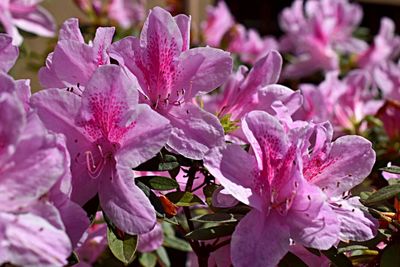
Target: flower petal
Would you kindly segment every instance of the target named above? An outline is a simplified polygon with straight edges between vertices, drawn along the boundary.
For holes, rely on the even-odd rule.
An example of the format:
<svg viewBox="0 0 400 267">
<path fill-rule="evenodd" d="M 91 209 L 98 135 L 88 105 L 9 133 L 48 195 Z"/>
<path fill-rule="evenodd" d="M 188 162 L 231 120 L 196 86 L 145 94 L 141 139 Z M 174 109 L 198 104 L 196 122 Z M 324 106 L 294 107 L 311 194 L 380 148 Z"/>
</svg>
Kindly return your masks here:
<svg viewBox="0 0 400 267">
<path fill-rule="evenodd" d="M 312 183 L 316 184 L 321 188 L 330 196 L 338 196 L 359 184 L 369 175 L 375 162 L 375 154 L 371 142 L 360 136 L 344 136 L 339 138 L 333 143 L 329 156 L 321 166 L 315 166 L 319 168 L 319 170 L 315 176 L 311 178 Z"/>
<path fill-rule="evenodd" d="M 37 6 L 35 11 L 29 13 L 23 16 L 14 18 L 13 19 L 14 24 L 19 28 L 32 33 L 39 35 L 39 36 L 52 37 L 55 35 L 56 26 L 55 22 L 53 18 L 48 11 L 41 7 Z"/>
<path fill-rule="evenodd" d="M 5 34 L 0 34 L 0 71 L 7 72 L 11 69 L 14 65 L 18 57 L 19 52 L 17 47 L 12 45 L 12 38 L 9 36 Z"/>
<path fill-rule="evenodd" d="M 182 53 L 179 58 L 178 72 L 180 72 L 180 75 L 175 85 L 176 89 L 185 88 L 186 91 L 185 98 L 190 99 L 198 94 L 203 94 L 211 91 L 224 83 L 228 78 L 232 71 L 232 59 L 229 54 L 229 53 L 219 49 L 207 47 L 202 47 L 198 48 L 193 48 Z"/>
<path fill-rule="evenodd" d="M 71 40 L 76 41 L 82 43 L 84 43 L 84 39 L 80 30 L 79 25 L 79 20 L 76 18 L 70 18 L 63 23 L 61 28 L 59 32 L 59 40 Z"/>
<path fill-rule="evenodd" d="M 246 137 L 253 149 L 255 153 L 257 160 L 259 169 L 262 170 L 267 166 L 263 166 L 263 159 L 271 156 L 266 154 L 265 146 L 268 145 L 268 150 L 273 154 L 275 158 L 283 158 L 288 148 L 288 142 L 286 134 L 281 124 L 273 117 L 267 113 L 262 111 L 252 111 L 245 116 L 242 121 L 242 128 L 244 133 Z"/>
<path fill-rule="evenodd" d="M 224 144 L 224 132 L 222 126 L 217 118 L 213 115 L 205 111 L 191 103 L 184 103 L 186 104 L 171 108 L 169 112 L 165 115 L 170 121 L 173 127 L 172 134 L 167 144 L 174 150 L 186 157 L 194 159 L 202 159 L 209 149 Z"/>
<path fill-rule="evenodd" d="M 249 266 L 249 262 L 251 262 L 251 266 L 257 267 L 276 266 L 289 250 L 289 229 L 277 214 L 273 212 L 268 215 L 257 210 L 252 210 L 239 222 L 232 236 L 231 247 L 231 252 L 232 262 L 234 266 L 243 267 Z"/>
<path fill-rule="evenodd" d="M 347 200 L 341 200 L 334 203 L 331 207 L 336 213 L 340 222 L 340 239 L 345 242 L 350 240 L 355 241 L 365 241 L 373 238 L 377 233 L 378 226 L 378 221 L 365 211 L 366 208 L 362 206 L 360 202 L 358 197 L 353 197 Z"/>
<path fill-rule="evenodd" d="M 147 233 L 155 227 L 156 221 L 156 214 L 154 209 L 149 200 L 145 195 L 134 183 L 133 173 L 132 169 L 118 168 L 111 166 L 107 166 L 108 170 L 103 170 L 104 176 L 100 177 L 99 196 L 101 206 L 105 213 L 118 228 L 129 234 L 142 234 Z"/>
<path fill-rule="evenodd" d="M 256 167 L 257 169 L 255 158 L 251 156 L 238 145 L 230 145 L 226 147 L 213 148 L 204 159 L 204 164 L 208 170 L 224 187 L 233 197 L 245 204 L 261 209 L 262 201 L 252 191 L 255 173 Z"/>
<path fill-rule="evenodd" d="M 128 168 L 133 168 L 155 156 L 167 142 L 171 132 L 171 128 L 168 120 L 151 109 L 148 105 L 142 104 L 137 106 L 137 116 L 134 121 L 135 127 L 131 128 L 125 137 L 121 147 L 115 156 L 118 165 Z"/>
<path fill-rule="evenodd" d="M 291 237 L 296 242 L 305 246 L 324 250 L 328 249 L 338 241 L 340 226 L 339 221 L 335 213 L 325 201 L 326 201 L 324 193 L 317 187 L 305 181 L 301 181 L 299 184 L 298 191 L 294 200 L 291 208 L 287 216 L 292 219 L 287 221 L 288 226 L 290 227 Z"/>
</svg>

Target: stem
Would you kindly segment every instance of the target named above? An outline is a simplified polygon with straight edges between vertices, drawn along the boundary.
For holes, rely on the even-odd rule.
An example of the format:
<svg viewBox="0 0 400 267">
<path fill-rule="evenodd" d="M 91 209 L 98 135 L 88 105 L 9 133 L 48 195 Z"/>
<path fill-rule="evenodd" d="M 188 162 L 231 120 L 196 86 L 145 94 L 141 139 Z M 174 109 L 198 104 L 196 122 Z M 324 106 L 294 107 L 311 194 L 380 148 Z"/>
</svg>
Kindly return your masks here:
<svg viewBox="0 0 400 267">
<path fill-rule="evenodd" d="M 198 261 L 199 267 L 208 267 L 209 250 L 205 246 L 201 245 L 199 241 L 195 240 L 189 240 L 189 242 L 193 249 L 198 259 Z M 187 173 L 188 179 L 185 189 L 186 192 L 191 192 L 196 174 L 198 170 L 198 167 L 195 163 L 194 166 L 191 166 Z M 193 223 L 191 214 L 190 207 L 183 207 L 184 212 L 187 222 L 190 231 L 191 231 L 195 230 L 194 223 Z"/>
</svg>

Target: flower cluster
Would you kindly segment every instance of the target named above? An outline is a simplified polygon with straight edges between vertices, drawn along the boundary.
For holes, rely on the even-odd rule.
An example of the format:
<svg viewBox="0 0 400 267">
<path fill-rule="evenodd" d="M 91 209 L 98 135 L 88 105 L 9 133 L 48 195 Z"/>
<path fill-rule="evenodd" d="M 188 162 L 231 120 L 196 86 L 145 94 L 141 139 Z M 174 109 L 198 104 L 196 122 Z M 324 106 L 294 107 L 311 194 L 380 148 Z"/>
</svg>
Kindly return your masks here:
<svg viewBox="0 0 400 267">
<path fill-rule="evenodd" d="M 382 19 L 380 31 L 370 43 L 353 36 L 362 18 L 362 7 L 344 0 L 296 1 L 281 13 L 280 23 L 285 35 L 280 40 L 260 37 L 257 32 L 236 23 L 224 2 L 208 9 L 208 16 L 202 27 L 206 47 L 191 47 L 191 17 L 183 14 L 174 16 L 159 6 L 150 10 L 139 35 L 121 38 L 118 28 L 105 25 L 96 29 L 89 41 L 77 18 L 70 18 L 61 25 L 54 48 L 38 72 L 41 90 L 31 90 L 29 80 L 16 80 L 8 74 L 19 56 L 18 46 L 22 41 L 15 26 L 46 36 L 54 34 L 54 23 L 36 1 L 0 1 L 0 21 L 8 34 L 0 35 L 0 266 L 114 266 L 118 260 L 131 266 L 179 266 L 179 257 L 169 258 L 166 248 L 174 249 L 187 256 L 188 266 L 327 266 L 332 263 L 339 266 L 362 266 L 366 262 L 389 263 L 398 244 L 400 226 L 399 167 L 395 166 L 400 158 L 400 66 L 392 61 L 400 51 L 400 38 L 394 34 L 394 23 L 388 18 Z M 124 29 L 138 25 L 142 18 L 144 1 L 75 1 L 81 10 L 99 17 L 104 15 Z M 318 71 L 323 74 L 306 81 L 295 79 L 308 77 Z M 281 54 L 292 60 L 284 61 Z"/>
</svg>

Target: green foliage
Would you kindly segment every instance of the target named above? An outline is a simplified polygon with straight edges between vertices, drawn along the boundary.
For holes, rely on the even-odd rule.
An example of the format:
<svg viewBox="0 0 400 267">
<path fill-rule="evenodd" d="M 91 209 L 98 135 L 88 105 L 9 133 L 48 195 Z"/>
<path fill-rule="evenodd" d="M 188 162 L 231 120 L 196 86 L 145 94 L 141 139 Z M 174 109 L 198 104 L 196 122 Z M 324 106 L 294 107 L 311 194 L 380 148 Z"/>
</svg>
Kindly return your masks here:
<svg viewBox="0 0 400 267">
<path fill-rule="evenodd" d="M 138 177 L 134 179 L 138 180 L 150 188 L 154 190 L 161 190 L 159 191 L 167 190 L 171 190 L 175 189 L 179 187 L 179 184 L 173 179 L 167 177 L 159 176 L 145 176 L 141 177 Z"/>
<path fill-rule="evenodd" d="M 188 192 L 173 192 L 166 194 L 166 197 L 172 202 L 176 205 L 179 206 L 183 207 L 187 207 L 199 204 L 204 204 L 204 202 L 196 195 L 192 193 Z"/>
<path fill-rule="evenodd" d="M 107 235 L 108 245 L 111 251 L 116 258 L 122 262 L 127 265 L 131 263 L 132 263 L 135 258 L 135 253 L 137 248 L 138 242 L 138 236 L 129 235 L 125 233 L 121 238 L 121 236 L 117 236 L 112 229 L 108 228 L 107 231 Z"/>
</svg>

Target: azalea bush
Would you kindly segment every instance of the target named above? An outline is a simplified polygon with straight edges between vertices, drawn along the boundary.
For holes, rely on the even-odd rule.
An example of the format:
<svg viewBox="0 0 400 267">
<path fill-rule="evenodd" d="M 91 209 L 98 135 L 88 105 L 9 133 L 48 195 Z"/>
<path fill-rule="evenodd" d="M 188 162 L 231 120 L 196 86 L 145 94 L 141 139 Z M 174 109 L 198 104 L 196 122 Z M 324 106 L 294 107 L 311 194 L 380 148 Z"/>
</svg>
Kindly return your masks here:
<svg viewBox="0 0 400 267">
<path fill-rule="evenodd" d="M 0 0 L 0 89 L 0 266 L 240 266 L 400 266 L 400 166 L 400 85 L 400 67 L 396 62 L 400 54 L 400 37 L 395 34 L 394 23 L 388 18 L 382 18 L 379 32 L 359 35 L 362 7 L 346 0 L 295 1 L 279 15 L 282 37 L 263 36 L 237 22 L 224 2 L 208 7 L 206 19 L 202 22 L 200 43 L 191 43 L 191 16 L 174 13 L 173 3 L 165 9 L 157 6 L 147 11 L 145 1 L 112 0 L 108 1 L 74 1 L 88 19 L 83 25 L 77 18 L 69 18 L 57 28 L 51 14 L 39 5 L 41 1 Z M 23 51 L 23 38 L 32 34 L 49 37 L 51 52 L 43 56 L 43 64 L 37 72 L 41 88 L 31 88 L 29 79 L 15 80 L 9 73 L 18 58 L 28 57 Z"/>
</svg>

